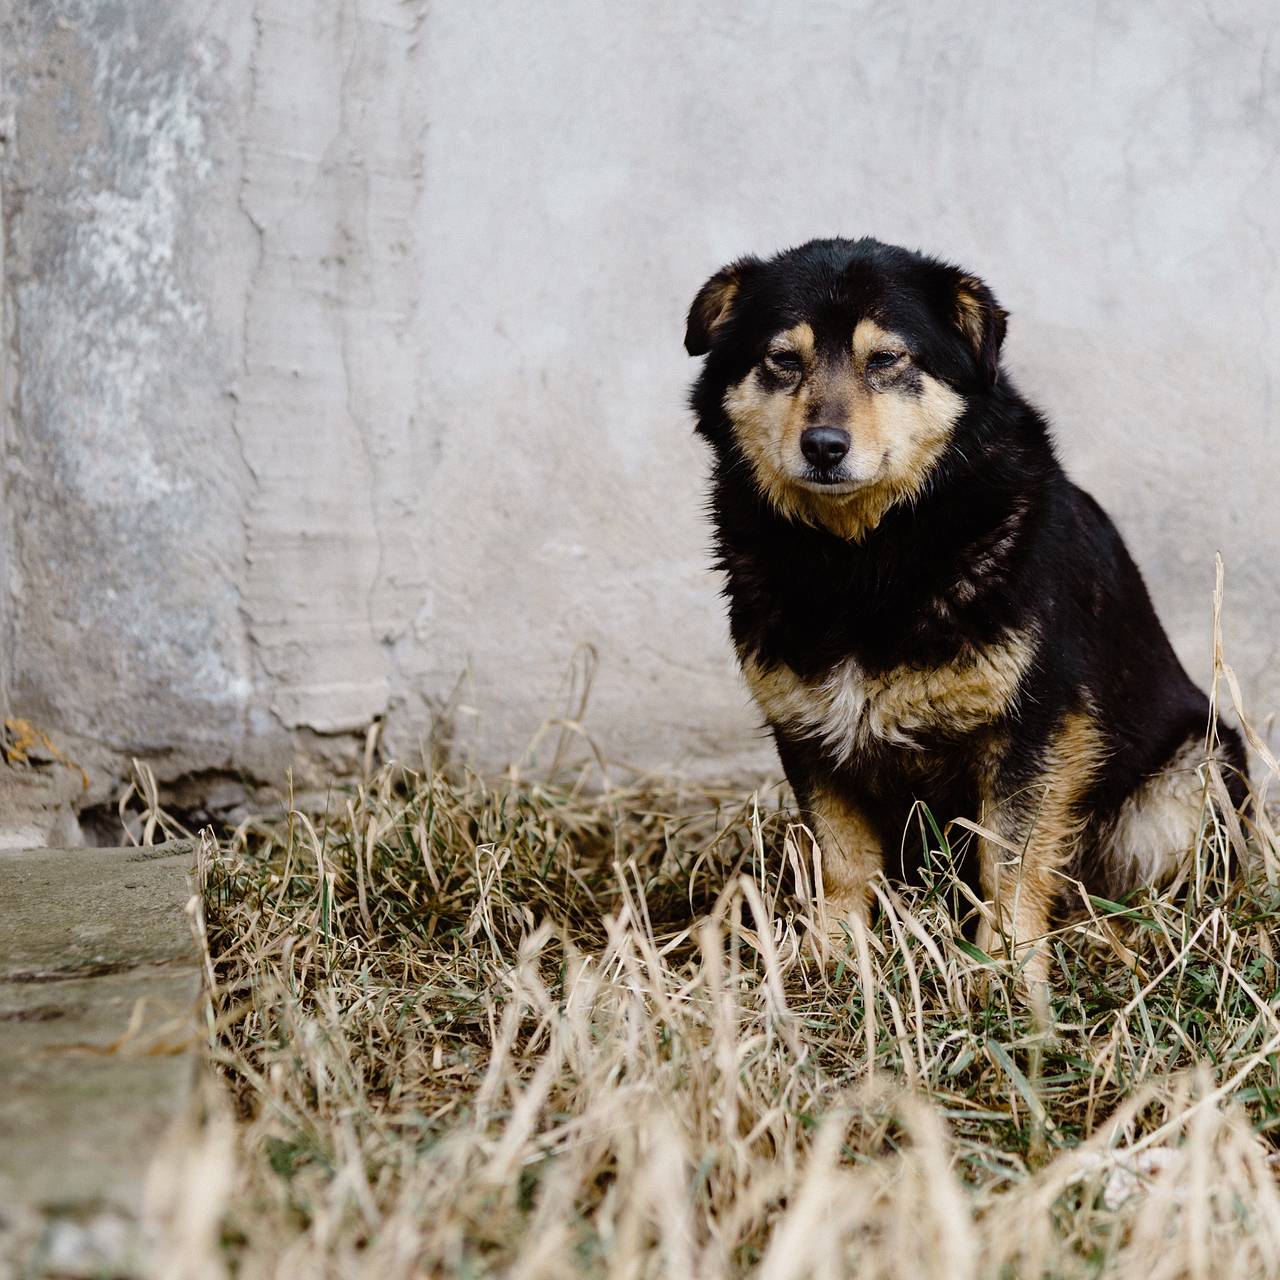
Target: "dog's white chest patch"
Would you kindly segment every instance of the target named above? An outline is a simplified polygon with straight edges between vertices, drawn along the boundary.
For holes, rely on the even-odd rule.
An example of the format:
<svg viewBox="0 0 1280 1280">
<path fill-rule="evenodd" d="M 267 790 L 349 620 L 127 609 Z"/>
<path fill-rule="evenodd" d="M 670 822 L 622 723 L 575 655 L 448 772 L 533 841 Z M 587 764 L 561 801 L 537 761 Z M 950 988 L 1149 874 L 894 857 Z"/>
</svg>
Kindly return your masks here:
<svg viewBox="0 0 1280 1280">
<path fill-rule="evenodd" d="M 910 736 L 911 730 L 921 728 L 923 708 L 910 706 L 910 699 L 893 695 L 893 686 L 881 678 L 870 679 L 853 658 L 839 663 L 820 681 L 805 682 L 789 667 L 781 666 L 765 670 L 749 659 L 743 671 L 759 705 L 770 721 L 800 736 L 816 739 L 838 760 L 845 761 L 875 739 L 909 748 L 916 746 Z"/>
<path fill-rule="evenodd" d="M 931 668 L 901 666 L 879 674 L 867 674 L 853 658 L 841 661 L 819 680 L 804 681 L 787 665 L 764 667 L 753 656 L 743 656 L 743 673 L 758 704 L 772 723 L 797 735 L 819 741 L 838 762 L 847 762 L 873 742 L 919 750 L 917 735 L 924 729 L 963 735 L 992 722 L 1010 710 L 1035 651 L 1030 635 L 1014 631 L 996 644 L 959 655 L 953 661 Z"/>
</svg>

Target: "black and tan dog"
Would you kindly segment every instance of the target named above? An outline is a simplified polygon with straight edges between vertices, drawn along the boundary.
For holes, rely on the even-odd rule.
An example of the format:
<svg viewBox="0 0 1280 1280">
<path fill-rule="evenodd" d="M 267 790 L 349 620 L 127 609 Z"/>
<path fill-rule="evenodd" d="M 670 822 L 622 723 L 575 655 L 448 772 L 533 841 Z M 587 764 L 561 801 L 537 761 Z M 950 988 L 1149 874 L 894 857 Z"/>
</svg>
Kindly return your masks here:
<svg viewBox="0 0 1280 1280">
<path fill-rule="evenodd" d="M 1207 700 L 1179 664 L 1121 536 L 1096 502 L 1065 477 L 1041 415 L 1020 397 L 999 365 L 1007 317 L 981 280 L 942 262 L 875 240 L 813 241 L 767 261 L 746 258 L 720 271 L 701 288 L 689 314 L 686 348 L 707 360 L 691 394 L 699 430 L 715 451 L 712 510 L 733 636 L 746 679 L 773 732 L 784 769 L 820 845 L 827 893 L 840 919 L 868 912 L 870 879 L 879 871 L 907 878 L 921 857 L 906 833 L 913 803 L 923 799 L 940 820 L 971 816 L 997 838 L 977 840 L 975 882 L 993 909 L 978 938 L 990 950 L 1014 944 L 1030 981 L 1045 978 L 1047 947 L 1035 948 L 1071 879 L 1108 898 L 1172 879 L 1185 864 L 1204 817 Z M 1237 803 L 1245 795 L 1245 757 L 1238 734 L 1223 726 L 1212 748 Z"/>
</svg>

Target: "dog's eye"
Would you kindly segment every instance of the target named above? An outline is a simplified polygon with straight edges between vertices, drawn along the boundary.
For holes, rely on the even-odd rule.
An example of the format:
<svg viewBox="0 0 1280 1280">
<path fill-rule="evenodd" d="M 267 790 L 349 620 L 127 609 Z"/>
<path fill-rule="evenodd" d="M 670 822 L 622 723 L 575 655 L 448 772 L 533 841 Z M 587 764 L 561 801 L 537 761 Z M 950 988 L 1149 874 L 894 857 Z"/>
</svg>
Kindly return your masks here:
<svg viewBox="0 0 1280 1280">
<path fill-rule="evenodd" d="M 801 357 L 794 351 L 775 351 L 767 354 L 764 360 L 773 372 L 786 376 L 792 376 L 803 371 L 804 366 Z"/>
<path fill-rule="evenodd" d="M 891 368 L 902 360 L 904 353 L 891 351 L 878 351 L 869 356 L 866 367 L 871 370 L 883 370 Z"/>
</svg>

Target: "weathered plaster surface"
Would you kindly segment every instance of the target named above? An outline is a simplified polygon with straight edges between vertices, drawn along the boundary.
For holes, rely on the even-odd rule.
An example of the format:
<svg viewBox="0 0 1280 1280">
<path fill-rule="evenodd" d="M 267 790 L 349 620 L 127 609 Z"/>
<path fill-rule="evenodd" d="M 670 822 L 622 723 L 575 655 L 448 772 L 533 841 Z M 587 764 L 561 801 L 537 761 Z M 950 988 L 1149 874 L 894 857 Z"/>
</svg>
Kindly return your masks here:
<svg viewBox="0 0 1280 1280">
<path fill-rule="evenodd" d="M 1280 706 L 1276 396 L 1280 147 L 1276 9 L 1262 0 L 1191 9 L 1107 3 L 1069 11 L 990 0 L 958 10 L 856 3 L 469 4 L 398 0 L 18 2 L 0 35 L 12 138 L 5 151 L 6 477 L 11 698 L 25 710 L 102 748 L 104 761 L 143 752 L 173 773 L 241 767 L 277 779 L 291 760 L 323 770 L 356 758 L 362 726 L 382 715 L 392 747 L 409 754 L 446 705 L 480 764 L 503 763 L 565 702 L 569 663 L 588 644 L 600 657 L 587 724 L 614 759 L 727 773 L 768 762 L 729 654 L 700 508 L 703 461 L 684 410 L 683 312 L 700 281 L 726 259 L 827 233 L 871 234 L 952 255 L 986 275 L 1013 316 L 1007 363 L 1023 389 L 1051 413 L 1072 470 L 1114 511 L 1193 674 L 1206 677 L 1214 550 L 1228 563 L 1227 648 L 1258 711 Z"/>
<path fill-rule="evenodd" d="M 253 704 L 239 594 L 245 552 L 239 514 L 249 485 L 229 428 L 229 385 L 240 349 L 232 300 L 244 290 L 248 239 L 219 208 L 226 167 L 237 155 L 212 105 L 241 75 L 229 33 L 205 30 L 162 0 L 85 3 L 17 5 L 3 34 L 13 135 L 6 157 L 6 304 L 10 312 L 8 364 L 16 374 L 5 460 L 6 510 L 15 543 L 9 565 L 12 699 L 25 714 L 119 756 L 177 753 L 196 768 L 230 760 Z"/>
</svg>

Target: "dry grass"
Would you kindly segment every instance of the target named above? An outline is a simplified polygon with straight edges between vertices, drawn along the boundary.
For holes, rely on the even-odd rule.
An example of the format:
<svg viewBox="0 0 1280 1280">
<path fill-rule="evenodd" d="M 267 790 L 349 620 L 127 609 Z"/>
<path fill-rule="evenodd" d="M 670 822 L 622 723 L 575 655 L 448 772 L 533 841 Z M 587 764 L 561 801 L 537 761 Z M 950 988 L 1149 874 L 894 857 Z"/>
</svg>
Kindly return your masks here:
<svg viewBox="0 0 1280 1280">
<path fill-rule="evenodd" d="M 1250 883 L 1225 895 L 1212 869 L 1242 833 L 1206 819 L 1196 873 L 1178 893 L 1120 904 L 1091 900 L 1087 917 L 1052 937 L 1057 982 L 1051 1009 L 1027 1009 L 1014 973 L 978 953 L 954 923 L 971 909 L 949 868 L 949 836 L 920 815 L 936 854 L 929 884 L 901 894 L 884 889 L 877 924 L 821 963 L 810 836 L 758 797 L 652 783 L 591 794 L 581 785 L 418 774 L 387 765 L 315 820 L 300 814 L 203 845 L 201 868 L 208 967 L 210 1053 L 232 1102 L 211 1096 L 204 1125 L 179 1150 L 154 1199 L 169 1274 L 267 1276 L 769 1277 L 1279 1276 L 1280 1003 L 1271 936 L 1280 917 L 1280 867 L 1271 830 L 1249 830 Z"/>
<path fill-rule="evenodd" d="M 941 839 L 934 882 L 904 897 L 886 891 L 874 932 L 851 938 L 833 969 L 817 960 L 809 835 L 752 798 L 641 787 L 589 797 L 572 788 L 454 780 L 384 768 L 321 824 L 302 817 L 205 847 L 202 863 L 212 1005 L 211 1052 L 234 1099 L 238 1123 L 217 1129 L 225 1200 L 207 1222 L 221 1233 L 216 1253 L 244 1275 L 799 1276 L 1280 1275 L 1280 1200 L 1270 1158 L 1280 1113 L 1280 1023 L 1269 933 L 1280 912 L 1274 863 L 1261 858 L 1248 893 L 1223 900 L 1208 875 L 1174 897 L 1093 906 L 1097 917 L 1057 934 L 1058 991 L 1047 1021 L 1023 1006 L 1014 974 L 979 957 L 952 923 L 964 909 Z M 1230 837 L 1206 827 L 1205 864 Z"/>
</svg>

